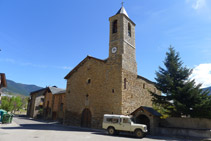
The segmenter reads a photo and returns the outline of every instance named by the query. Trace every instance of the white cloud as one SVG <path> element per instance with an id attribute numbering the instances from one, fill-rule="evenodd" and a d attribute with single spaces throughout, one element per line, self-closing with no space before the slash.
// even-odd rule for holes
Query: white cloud
<path id="1" fill-rule="evenodd" d="M 197 0 L 192 4 L 192 8 L 196 10 L 200 9 L 206 6 L 206 0 Z"/>
<path id="2" fill-rule="evenodd" d="M 186 0 L 186 3 L 190 4 L 191 7 L 196 10 L 205 9 L 203 8 L 207 7 L 208 2 L 207 4 L 207 2 L 209 1 L 205 0 Z"/>
<path id="3" fill-rule="evenodd" d="M 194 68 L 191 76 L 192 79 L 196 79 L 195 80 L 197 84 L 201 83 L 202 84 L 202 88 L 209 87 L 211 86 L 211 63 L 207 63 L 209 64 L 200 64 Z"/>

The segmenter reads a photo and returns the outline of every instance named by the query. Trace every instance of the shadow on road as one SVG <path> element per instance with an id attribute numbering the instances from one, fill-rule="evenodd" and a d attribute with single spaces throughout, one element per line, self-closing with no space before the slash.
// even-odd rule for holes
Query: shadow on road
<path id="1" fill-rule="evenodd" d="M 29 123 L 19 124 L 19 126 L 9 127 L 1 127 L 1 129 L 12 130 L 12 129 L 21 130 L 25 129 L 26 130 L 46 130 L 63 131 L 81 132 L 91 132 L 91 134 L 99 135 L 104 136 L 109 136 L 106 131 L 102 130 L 92 129 L 88 128 L 84 128 L 72 126 L 67 126 L 63 125 L 60 123 L 54 121 L 54 122 L 44 120 L 36 119 L 32 119 L 25 116 L 16 116 L 14 117 L 18 119 L 16 120 L 24 120 Z M 137 139 L 133 134 L 129 133 L 120 133 L 119 135 L 115 136 L 112 137 L 117 138 L 125 138 L 136 139 L 137 141 L 138 137 Z M 157 140 L 171 140 L 172 138 L 165 137 L 161 136 L 153 136 L 147 135 L 146 138 Z M 173 139 L 173 140 L 175 140 L 179 140 L 177 139 Z"/>
<path id="2" fill-rule="evenodd" d="M 144 138 L 143 139 L 147 138 L 148 139 L 161 140 L 170 141 L 175 140 L 180 141 L 178 140 L 182 141 L 182 139 L 174 138 L 170 137 L 158 136 L 154 136 L 148 135 Z M 118 138 L 127 138 L 137 140 L 137 139 L 140 140 L 140 138 L 136 138 L 132 133 L 120 133 L 119 135 L 113 136 L 111 137 Z M 93 132 L 92 134 L 100 135 L 105 136 L 112 136 L 110 135 L 109 135 L 105 132 Z"/>
<path id="3" fill-rule="evenodd" d="M 19 125 L 18 126 L 8 127 L 1 127 L 1 129 L 18 129 L 22 130 L 20 129 L 35 130 L 47 130 L 64 131 L 68 131 L 91 132 L 97 132 L 93 130 L 95 129 L 83 128 L 71 126 L 66 126 L 61 124 L 61 123 L 53 121 L 49 121 L 37 119 L 32 119 L 25 116 L 21 116 L 23 115 L 19 116 L 15 116 L 15 117 L 17 120 L 21 119 L 19 120 L 23 120 L 27 123 L 22 122 L 24 121 L 19 122 L 21 121 L 15 122 Z"/>

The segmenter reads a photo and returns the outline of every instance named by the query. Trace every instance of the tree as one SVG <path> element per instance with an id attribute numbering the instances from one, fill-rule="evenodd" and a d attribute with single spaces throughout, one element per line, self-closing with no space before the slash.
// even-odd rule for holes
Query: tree
<path id="1" fill-rule="evenodd" d="M 208 91 L 203 91 L 201 88 L 200 90 L 201 84 L 196 85 L 195 80 L 190 80 L 189 76 L 191 75 L 192 71 L 192 70 L 182 66 L 183 64 L 180 57 L 179 58 L 179 53 L 175 51 L 173 47 L 169 47 L 169 52 L 166 53 L 166 57 L 164 62 L 165 68 L 159 67 L 159 71 L 157 72 L 156 73 L 156 88 L 160 90 L 163 94 L 162 95 L 158 95 L 152 92 L 151 93 L 153 97 L 153 103 L 158 106 L 160 106 L 164 109 L 165 113 L 165 114 L 169 114 L 170 116 L 181 117 L 182 115 L 194 117 L 206 117 L 211 118 L 211 96 L 208 96 Z"/>
<path id="2" fill-rule="evenodd" d="M 24 108 L 23 101 L 23 100 L 25 101 L 24 99 L 19 96 L 14 97 L 16 96 L 11 97 L 3 96 L 2 99 L 1 107 L 0 108 L 5 110 L 9 112 L 9 111 L 12 112 L 19 111 L 19 110 Z M 27 104 L 26 102 L 25 105 Z"/>
<path id="3" fill-rule="evenodd" d="M 17 111 L 19 111 L 22 107 L 23 103 L 22 102 L 22 98 L 19 96 L 15 97 L 12 97 L 12 102 L 14 109 L 13 107 L 14 112 Z"/>
<path id="4" fill-rule="evenodd" d="M 0 109 L 3 109 L 7 111 L 11 111 L 13 108 L 12 103 L 11 105 L 10 97 L 2 96 Z"/>

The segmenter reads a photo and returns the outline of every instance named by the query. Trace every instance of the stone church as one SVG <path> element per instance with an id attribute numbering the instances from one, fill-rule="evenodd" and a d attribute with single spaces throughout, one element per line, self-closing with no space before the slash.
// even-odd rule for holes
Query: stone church
<path id="1" fill-rule="evenodd" d="M 88 56 L 83 60 L 72 70 L 64 77 L 67 81 L 66 96 L 66 106 L 65 113 L 64 124 L 77 126 L 97 128 L 101 128 L 104 113 L 105 114 L 118 114 L 129 115 L 141 106 L 152 107 L 152 98 L 150 94 L 149 90 L 154 92 L 161 93 L 155 88 L 154 83 L 141 76 L 137 75 L 136 51 L 135 40 L 135 24 L 129 17 L 124 7 L 122 6 L 117 13 L 113 16 L 109 18 L 110 26 L 109 56 L 107 59 L 103 60 L 89 56 Z"/>

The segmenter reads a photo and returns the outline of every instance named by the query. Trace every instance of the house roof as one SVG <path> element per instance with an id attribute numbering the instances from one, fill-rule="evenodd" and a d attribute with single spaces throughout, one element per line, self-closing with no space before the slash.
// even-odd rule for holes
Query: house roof
<path id="1" fill-rule="evenodd" d="M 37 90 L 30 93 L 30 95 L 37 93 L 41 91 L 43 91 L 43 93 L 46 89 L 47 88 L 44 88 Z"/>
<path id="2" fill-rule="evenodd" d="M 162 115 L 151 107 L 141 106 L 133 112 L 132 111 L 131 115 L 135 115 L 137 112 L 143 110 L 148 112 L 154 116 L 158 116 L 158 117 L 162 116 Z"/>
<path id="3" fill-rule="evenodd" d="M 39 92 L 43 91 L 43 93 L 44 95 L 46 91 L 49 90 L 50 90 L 52 94 L 65 93 L 66 90 L 64 89 L 59 88 L 55 87 L 45 87 L 47 88 L 43 88 L 36 91 L 31 92 L 30 95 L 35 94 Z"/>
<path id="4" fill-rule="evenodd" d="M 63 93 L 61 92 L 65 93 L 65 90 L 60 88 L 54 87 L 48 87 L 52 94 L 54 94 Z"/>
<path id="5" fill-rule="evenodd" d="M 88 56 L 83 60 L 74 68 L 63 78 L 67 79 L 75 72 L 84 64 L 88 61 L 88 60 L 93 59 L 97 61 L 104 62 L 106 62 L 106 60 L 102 60 L 91 56 Z"/>

